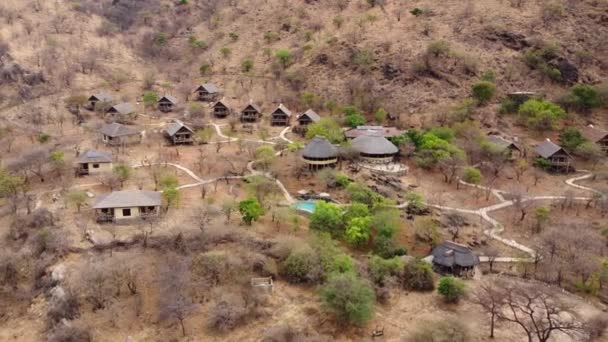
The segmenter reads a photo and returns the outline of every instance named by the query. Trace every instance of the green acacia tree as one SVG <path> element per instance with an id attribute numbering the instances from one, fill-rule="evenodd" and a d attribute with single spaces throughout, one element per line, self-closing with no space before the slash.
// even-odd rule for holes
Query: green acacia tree
<path id="1" fill-rule="evenodd" d="M 80 212 L 81 208 L 84 203 L 86 203 L 87 197 L 88 199 L 86 192 L 79 190 L 73 190 L 68 193 L 67 197 L 68 201 L 76 206 L 77 210 L 77 212 Z"/>
<path id="2" fill-rule="evenodd" d="M 348 243 L 354 246 L 360 246 L 368 242 L 370 237 L 371 229 L 371 225 L 372 219 L 369 215 L 365 217 L 356 217 L 351 219 L 346 228 L 345 234 L 345 238 Z"/>
<path id="3" fill-rule="evenodd" d="M 519 116 L 522 121 L 529 126 L 538 130 L 552 130 L 556 128 L 558 121 L 566 118 L 567 114 L 561 107 L 548 101 L 534 99 L 530 99 L 521 105 L 519 109 Z"/>
<path id="4" fill-rule="evenodd" d="M 256 149 L 255 154 L 256 159 L 258 164 L 262 166 L 263 169 L 267 171 L 276 159 L 275 151 L 272 146 L 268 145 L 261 145 Z"/>
<path id="5" fill-rule="evenodd" d="M 315 211 L 311 214 L 309 226 L 313 230 L 323 232 L 327 232 L 335 237 L 341 236 L 343 232 L 343 225 L 342 210 L 335 204 L 322 201 L 316 203 Z"/>
<path id="6" fill-rule="evenodd" d="M 579 145 L 583 144 L 586 140 L 583 136 L 581 132 L 577 129 L 573 127 L 567 127 L 559 134 L 559 141 L 560 145 L 568 151 L 574 151 Z"/>
<path id="7" fill-rule="evenodd" d="M 175 187 L 173 186 L 169 186 L 165 188 L 164 187 L 162 194 L 167 206 L 167 210 L 171 207 L 177 207 L 179 204 L 181 197 L 179 190 Z"/>
<path id="8" fill-rule="evenodd" d="M 124 163 L 121 163 L 114 166 L 113 171 L 116 175 L 120 183 L 122 189 L 123 185 L 124 187 L 124 182 L 131 178 L 132 174 L 132 168 Z"/>
<path id="9" fill-rule="evenodd" d="M 438 292 L 443 298 L 447 303 L 456 303 L 464 296 L 466 292 L 466 288 L 464 283 L 460 280 L 450 276 L 440 278 L 440 280 L 437 289 Z"/>
<path id="10" fill-rule="evenodd" d="M 480 184 L 483 178 L 483 177 L 479 169 L 472 167 L 468 167 L 464 170 L 463 179 L 464 181 L 468 183 L 475 184 Z"/>
<path id="11" fill-rule="evenodd" d="M 241 64 L 241 68 L 244 73 L 248 73 L 253 70 L 254 64 L 253 60 L 250 58 L 246 58 Z"/>
<path id="12" fill-rule="evenodd" d="M 155 106 L 159 99 L 159 97 L 157 93 L 152 91 L 146 91 L 143 95 L 143 100 L 145 107 L 150 108 Z"/>
<path id="13" fill-rule="evenodd" d="M 307 128 L 306 135 L 306 139 L 311 139 L 317 136 L 322 136 L 329 140 L 332 144 L 338 144 L 344 141 L 344 134 L 339 124 L 335 119 L 331 118 L 323 118 L 315 123 L 310 124 Z"/>
<path id="14" fill-rule="evenodd" d="M 540 233 L 546 222 L 549 220 L 550 216 L 550 209 L 545 207 L 537 207 L 535 211 L 536 226 L 535 227 L 537 233 Z"/>
<path id="15" fill-rule="evenodd" d="M 253 221 L 257 221 L 264 213 L 264 209 L 258 200 L 254 197 L 251 197 L 244 200 L 239 203 L 239 211 L 241 214 L 243 222 L 247 224 L 247 225 L 251 225 Z"/>
<path id="16" fill-rule="evenodd" d="M 327 308 L 341 321 L 357 325 L 363 325 L 371 320 L 373 316 L 375 297 L 374 292 L 370 285 L 353 273 L 342 273 L 332 275 L 320 292 L 321 299 Z"/>

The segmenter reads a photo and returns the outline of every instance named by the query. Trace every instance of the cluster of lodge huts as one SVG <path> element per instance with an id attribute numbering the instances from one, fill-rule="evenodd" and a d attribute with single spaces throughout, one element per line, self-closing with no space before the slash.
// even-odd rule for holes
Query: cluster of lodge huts
<path id="1" fill-rule="evenodd" d="M 246 123 L 250 123 L 257 122 L 263 115 L 263 111 L 261 107 L 252 100 L 239 107 L 226 98 L 219 99 L 221 92 L 217 86 L 211 83 L 206 83 L 197 87 L 194 91 L 196 100 L 201 101 L 210 102 L 210 111 L 212 116 L 216 118 L 225 118 L 237 114 L 241 122 Z M 91 110 L 97 110 L 105 112 L 116 119 L 123 117 L 128 117 L 134 115 L 136 110 L 133 104 L 126 102 L 113 104 L 116 99 L 110 94 L 104 92 L 100 92 L 89 97 L 85 107 Z M 292 112 L 284 104 L 280 104 L 270 112 L 269 119 L 271 125 L 276 126 L 289 126 L 294 116 Z M 320 116 L 310 108 L 304 112 L 296 116 L 295 120 L 299 123 L 293 130 L 297 132 L 304 132 L 307 125 L 320 121 Z M 157 107 L 161 112 L 169 112 L 174 110 L 178 106 L 178 101 L 176 97 L 169 95 L 165 95 L 158 100 Z"/>
<path id="2" fill-rule="evenodd" d="M 144 218 L 158 215 L 160 206 L 160 196 L 157 192 L 135 191 L 117 191 L 100 197 L 94 206 L 99 221 L 113 221 L 137 217 Z M 388 164 L 392 162 L 399 150 L 389 139 L 402 135 L 404 132 L 394 127 L 374 126 L 359 126 L 345 131 L 345 137 L 350 140 L 352 149 L 358 154 L 361 161 L 372 164 Z M 339 150 L 324 137 L 316 136 L 300 152 L 301 160 L 312 170 L 335 166 L 338 162 Z M 142 132 L 135 128 L 115 122 L 104 125 L 100 130 L 101 141 L 108 146 L 122 146 L 141 142 Z M 215 84 L 205 83 L 195 89 L 196 100 L 211 102 L 211 114 L 218 118 L 224 118 L 235 114 L 234 108 L 229 101 L 224 98 L 218 100 L 221 92 Z M 572 169 L 572 158 L 569 153 L 548 139 L 535 147 L 537 157 L 544 159 L 553 170 L 566 171 Z M 78 157 L 76 163 L 76 174 L 81 175 L 88 175 L 112 170 L 112 156 L 104 152 L 89 150 Z M 112 104 L 115 97 L 106 93 L 97 93 L 89 98 L 86 107 L 92 110 L 102 109 L 110 115 L 131 115 L 135 113 L 135 107 L 129 103 Z M 164 130 L 165 137 L 173 144 L 192 144 L 194 140 L 194 131 L 180 120 L 173 120 Z M 489 141 L 513 158 L 524 156 L 524 152 L 516 140 L 512 141 L 501 136 L 493 134 L 487 137 Z M 599 145 L 603 151 L 608 152 L 608 131 L 589 126 L 582 130 L 583 136 L 588 140 Z M 277 126 L 290 126 L 293 114 L 285 105 L 280 104 L 270 114 L 270 124 Z M 241 122 L 250 123 L 258 121 L 263 116 L 261 107 L 250 100 L 238 113 Z M 295 132 L 305 132 L 308 125 L 318 122 L 321 118 L 315 111 L 309 109 L 296 116 Z M 167 95 L 160 98 L 157 104 L 159 110 L 166 112 L 174 110 L 178 103 L 175 97 Z M 445 253 L 459 253 L 456 247 Z"/>

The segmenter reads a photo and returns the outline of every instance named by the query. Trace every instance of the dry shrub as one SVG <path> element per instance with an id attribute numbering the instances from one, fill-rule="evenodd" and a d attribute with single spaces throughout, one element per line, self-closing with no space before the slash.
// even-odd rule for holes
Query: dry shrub
<path id="1" fill-rule="evenodd" d="M 205 238 L 206 242 L 213 245 L 222 242 L 236 242 L 239 238 L 239 234 L 243 234 L 241 232 L 237 232 L 235 228 L 231 227 L 219 226 L 209 226 L 205 231 Z"/>
<path id="2" fill-rule="evenodd" d="M 281 261 L 286 259 L 294 248 L 303 244 L 302 240 L 291 236 L 281 236 L 276 239 L 276 242 L 272 248 L 268 252 L 269 255 Z"/>
<path id="3" fill-rule="evenodd" d="M 48 326 L 53 327 L 64 319 L 68 320 L 72 320 L 78 317 L 80 305 L 77 299 L 70 290 L 65 289 L 61 287 L 56 287 L 52 292 L 52 296 L 49 302 L 49 307 L 47 312 Z"/>
<path id="4" fill-rule="evenodd" d="M 227 332 L 244 323 L 249 312 L 245 300 L 240 294 L 234 293 L 225 293 L 216 301 L 213 307 L 210 311 L 207 324 L 209 328 L 222 332 Z"/>
<path id="5" fill-rule="evenodd" d="M 467 327 L 461 322 L 453 318 L 448 318 L 429 322 L 422 322 L 418 327 L 411 335 L 407 341 L 416 342 L 429 342 L 440 341 L 463 342 L 471 341 Z"/>
<path id="6" fill-rule="evenodd" d="M 278 274 L 278 268 L 277 264 L 275 260 L 260 254 L 256 254 L 247 260 L 253 260 L 252 265 L 252 270 L 257 274 L 263 277 L 271 277 L 275 278 Z"/>
<path id="7" fill-rule="evenodd" d="M 263 342 L 289 342 L 293 341 L 308 342 L 329 342 L 335 340 L 332 336 L 322 335 L 313 330 L 309 326 L 308 331 L 298 330 L 287 323 L 283 323 L 271 327 L 266 330 L 262 339 L 260 340 Z"/>
<path id="8" fill-rule="evenodd" d="M 592 341 L 598 340 L 602 337 L 606 335 L 606 329 L 608 326 L 608 318 L 605 314 L 600 314 L 595 316 L 588 321 L 586 325 L 586 330 L 589 335 L 589 339 Z"/>
<path id="9" fill-rule="evenodd" d="M 194 257 L 191 264 L 191 269 L 194 276 L 202 279 L 204 283 L 209 284 L 211 287 L 236 281 L 243 280 L 243 276 L 247 274 L 240 259 L 235 256 L 223 251 L 211 251 L 209 252 L 201 253 Z"/>
<path id="10" fill-rule="evenodd" d="M 63 324 L 53 330 L 47 339 L 48 342 L 88 342 L 92 341 L 92 337 L 90 332 L 88 328 L 83 327 L 79 327 Z"/>

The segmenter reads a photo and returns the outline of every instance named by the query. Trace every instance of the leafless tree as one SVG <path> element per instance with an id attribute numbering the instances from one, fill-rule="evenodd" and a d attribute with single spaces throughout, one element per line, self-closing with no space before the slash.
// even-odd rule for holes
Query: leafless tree
<path id="1" fill-rule="evenodd" d="M 172 256 L 165 266 L 160 272 L 160 283 L 159 314 L 160 321 L 177 321 L 180 325 L 183 336 L 186 336 L 185 321 L 188 316 L 196 308 L 188 293 L 188 288 L 190 277 L 190 273 L 187 261 L 177 256 Z"/>
<path id="2" fill-rule="evenodd" d="M 458 156 L 451 156 L 441 159 L 439 162 L 439 168 L 444 176 L 444 181 L 449 184 L 452 184 L 455 179 L 457 178 L 458 172 L 464 164 L 464 159 Z"/>
<path id="3" fill-rule="evenodd" d="M 499 256 L 499 252 L 495 247 L 489 246 L 485 246 L 482 251 L 483 255 L 487 257 L 488 259 L 489 268 L 489 272 L 492 273 L 493 271 L 493 267 L 497 257 Z"/>
<path id="4" fill-rule="evenodd" d="M 92 310 L 95 311 L 106 307 L 112 295 L 112 288 L 109 277 L 109 267 L 107 267 L 99 260 L 91 261 L 84 267 L 80 276 L 81 280 L 79 291 L 92 306 Z"/>
<path id="5" fill-rule="evenodd" d="M 204 205 L 199 208 L 195 210 L 194 220 L 198 226 L 201 231 L 201 233 L 205 233 L 206 230 L 211 221 L 216 217 L 220 215 L 220 209 L 213 205 L 209 204 L 210 205 Z"/>
<path id="6" fill-rule="evenodd" d="M 505 298 L 505 293 L 495 281 L 487 281 L 480 285 L 474 294 L 473 298 L 473 302 L 481 306 L 482 310 L 490 316 L 490 338 L 494 338 L 495 326 Z"/>
<path id="7" fill-rule="evenodd" d="M 529 207 L 531 202 L 526 200 L 526 196 L 527 192 L 521 189 L 517 189 L 511 193 L 511 198 L 514 207 L 520 214 L 519 218 L 519 222 L 521 222 L 525 219 Z"/>
<path id="8" fill-rule="evenodd" d="M 572 309 L 553 296 L 549 294 L 542 288 L 534 284 L 519 284 L 509 284 L 502 289 L 503 293 L 503 297 L 500 310 L 496 311 L 496 317 L 500 320 L 515 324 L 521 328 L 525 333 L 529 342 L 535 341 L 544 342 L 548 341 L 552 334 L 557 331 L 561 332 L 570 336 L 576 336 L 583 332 L 583 325 L 576 320 L 577 315 Z"/>

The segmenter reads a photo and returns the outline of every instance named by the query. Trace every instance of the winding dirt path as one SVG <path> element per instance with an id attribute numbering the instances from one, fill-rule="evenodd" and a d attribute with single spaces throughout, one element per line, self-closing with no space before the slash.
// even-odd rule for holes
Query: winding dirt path
<path id="1" fill-rule="evenodd" d="M 443 206 L 427 203 L 428 206 L 441 210 L 448 211 L 452 211 L 480 216 L 485 221 L 490 224 L 490 228 L 484 230 L 484 234 L 491 238 L 520 251 L 530 256 L 526 258 L 504 257 L 499 257 L 495 258 L 495 262 L 535 262 L 537 255 L 535 250 L 514 240 L 505 238 L 499 235 L 505 230 L 503 225 L 488 214 L 492 212 L 509 207 L 516 203 L 512 200 L 506 200 L 503 195 L 509 193 L 506 191 L 468 183 L 461 180 L 459 182 L 464 185 L 473 187 L 484 190 L 489 190 L 499 199 L 500 203 L 489 206 L 476 209 L 468 209 Z M 591 173 L 586 174 L 568 179 L 564 182 L 569 186 L 596 193 L 601 193 L 598 190 L 576 184 L 575 182 L 592 177 Z M 534 196 L 523 198 L 522 201 L 554 200 L 565 199 L 565 196 L 541 195 L 543 196 Z M 592 199 L 589 197 L 573 197 L 574 200 L 586 201 Z M 480 256 L 480 262 L 487 262 L 489 258 L 486 256 Z M 397 206 L 397 208 L 406 208 L 407 202 Z"/>

